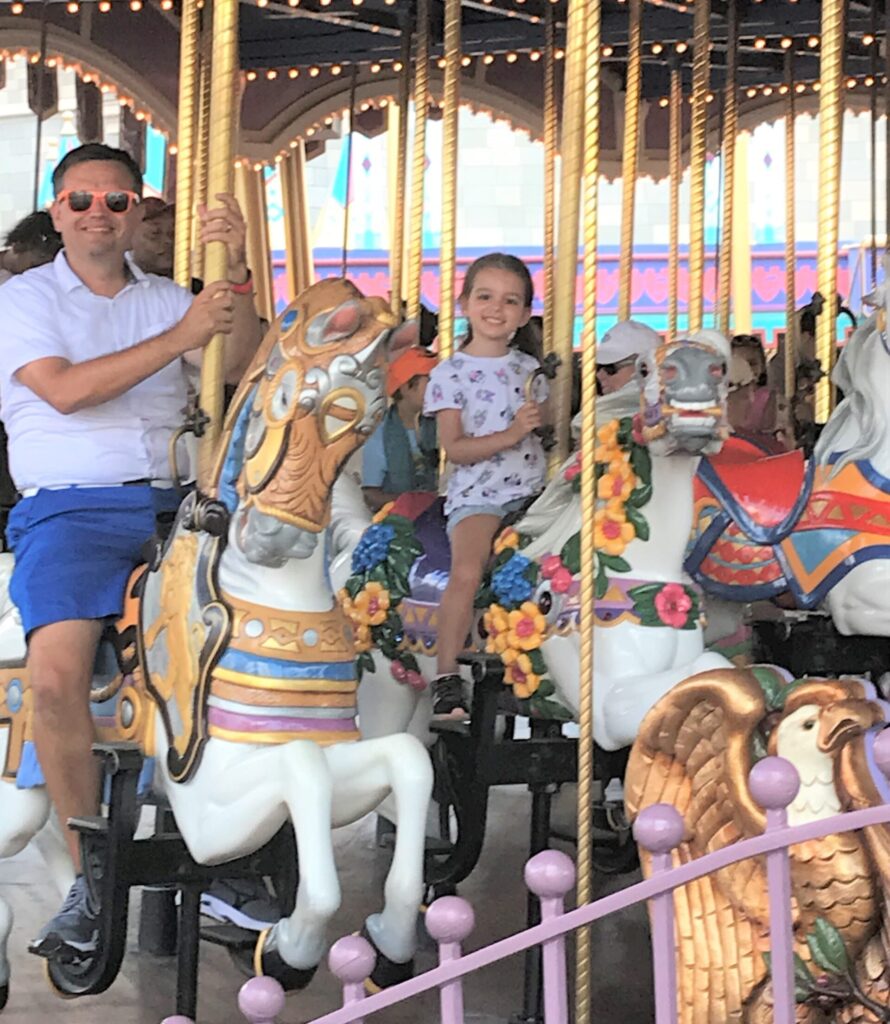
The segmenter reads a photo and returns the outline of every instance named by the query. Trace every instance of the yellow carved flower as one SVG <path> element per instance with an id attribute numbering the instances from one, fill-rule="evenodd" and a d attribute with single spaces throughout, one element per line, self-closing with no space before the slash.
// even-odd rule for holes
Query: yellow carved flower
<path id="1" fill-rule="evenodd" d="M 623 453 L 618 443 L 618 420 L 613 420 L 598 429 L 597 436 L 598 443 L 594 456 L 596 462 L 605 463 L 611 463 L 616 460 L 623 458 Z"/>
<path id="2" fill-rule="evenodd" d="M 529 697 L 537 691 L 541 681 L 541 677 L 533 672 L 530 656 L 527 654 L 512 649 L 505 653 L 503 660 L 506 666 L 504 680 L 507 685 L 511 685 L 516 698 L 524 699 Z"/>
<path id="3" fill-rule="evenodd" d="M 390 501 L 382 506 L 372 517 L 372 523 L 380 523 L 389 515 L 395 503 L 394 501 Z"/>
<path id="4" fill-rule="evenodd" d="M 637 477 L 625 459 L 610 462 L 608 470 L 600 478 L 597 483 L 597 494 L 599 498 L 608 501 L 616 500 L 624 503 L 637 485 Z"/>
<path id="5" fill-rule="evenodd" d="M 363 624 L 355 625 L 354 632 L 354 642 L 356 650 L 359 653 L 370 650 L 372 646 L 372 640 L 370 630 L 370 626 Z"/>
<path id="6" fill-rule="evenodd" d="M 353 621 L 359 625 L 373 626 L 382 624 L 386 619 L 390 604 L 389 592 L 378 582 L 370 580 L 351 602 L 351 607 L 346 609 Z"/>
<path id="7" fill-rule="evenodd" d="M 633 525 L 626 520 L 622 503 L 615 501 L 610 501 L 606 507 L 595 511 L 595 545 L 596 549 L 612 556 L 620 556 L 624 551 L 626 547 L 635 537 L 635 531 Z"/>
<path id="8" fill-rule="evenodd" d="M 494 555 L 500 554 L 504 550 L 508 548 L 518 549 L 519 545 L 519 534 L 511 527 L 506 527 L 495 539 L 493 546 Z"/>
<path id="9" fill-rule="evenodd" d="M 501 606 L 493 603 L 483 615 L 483 624 L 487 633 L 486 652 L 494 654 L 501 654 L 507 649 L 507 637 L 509 629 L 509 621 L 507 611 Z"/>
<path id="10" fill-rule="evenodd" d="M 509 631 L 507 635 L 507 646 L 520 651 L 529 651 L 540 647 L 547 627 L 546 619 L 539 611 L 537 605 L 530 601 L 526 601 L 520 607 L 509 612 L 508 617 Z"/>

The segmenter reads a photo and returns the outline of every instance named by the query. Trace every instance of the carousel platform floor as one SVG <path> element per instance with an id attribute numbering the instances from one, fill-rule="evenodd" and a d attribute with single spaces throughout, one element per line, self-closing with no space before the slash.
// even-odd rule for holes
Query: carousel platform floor
<path id="1" fill-rule="evenodd" d="M 16 920 L 10 943 L 12 982 L 9 1004 L 2 1014 L 2 1024 L 41 1024 L 49 1020 L 72 1024 L 157 1024 L 174 1010 L 175 960 L 141 954 L 136 947 L 138 892 L 133 893 L 129 949 L 120 977 L 104 996 L 64 1001 L 54 995 L 44 979 L 42 962 L 25 951 L 28 939 L 56 909 L 57 897 L 46 888 L 43 862 L 33 847 L 0 865 L 1 892 L 12 905 Z M 522 880 L 530 802 L 526 789 L 507 786 L 493 793 L 489 837 L 479 864 L 460 892 L 475 905 L 477 928 L 466 947 L 472 949 L 523 928 L 525 891 Z M 593 1003 L 597 1019 L 640 1024 L 653 1020 L 647 921 L 643 909 L 637 908 L 601 923 L 594 931 Z M 344 900 L 333 925 L 331 938 L 352 932 L 376 908 L 389 854 L 376 848 L 373 818 L 369 817 L 337 833 L 337 855 Z M 521 1009 L 523 964 L 520 956 L 472 977 L 464 989 L 468 1024 L 506 1024 Z M 244 1024 L 235 1003 L 242 980 L 225 951 L 202 942 L 198 1018 L 199 1024 Z M 307 991 L 290 997 L 280 1021 L 284 1024 L 308 1021 L 340 1005 L 336 982 L 323 965 Z M 370 1018 L 382 1024 L 432 1024 L 438 1020 L 436 996 L 428 996 Z M 637 880 L 638 876 L 626 875 L 616 879 L 597 879 L 596 895 L 600 896 Z M 418 970 L 435 966 L 435 949 L 430 945 L 418 953 Z"/>

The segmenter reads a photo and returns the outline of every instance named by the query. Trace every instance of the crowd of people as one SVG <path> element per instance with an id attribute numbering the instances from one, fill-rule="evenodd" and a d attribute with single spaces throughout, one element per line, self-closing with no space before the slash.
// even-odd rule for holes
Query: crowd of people
<path id="1" fill-rule="evenodd" d="M 235 383 L 256 351 L 263 327 L 255 309 L 245 252 L 246 225 L 234 196 L 217 195 L 211 208 L 199 207 L 200 241 L 225 243 L 229 272 L 223 280 L 183 288 L 173 282 L 174 208 L 160 199 L 143 198 L 141 170 L 126 152 L 90 143 L 68 153 L 54 171 L 52 209 L 28 214 L 7 236 L 0 258 L 0 316 L 5 328 L 0 361 L 0 413 L 9 436 L 0 502 L 9 513 L 6 535 L 17 559 L 10 587 L 27 636 L 36 746 L 46 784 L 61 821 L 95 813 L 98 789 L 91 748 L 90 681 L 103 622 L 120 614 L 127 579 L 159 521 L 180 503 L 182 492 L 167 463 L 167 446 L 188 402 L 189 372 L 214 334 L 224 334 L 226 379 Z M 446 360 L 434 353 L 435 318 L 426 313 L 419 341 L 390 361 L 385 379 L 390 408 L 363 450 L 362 483 L 368 506 L 375 512 L 406 491 L 442 491 L 453 560 L 440 611 L 436 678 L 431 682 L 436 715 L 466 716 L 467 703 L 457 662 L 471 624 L 474 597 L 504 517 L 522 511 L 544 486 L 546 465 L 540 430 L 548 419 L 547 402 L 528 398 L 525 385 L 541 359 L 541 328 L 532 316 L 533 282 L 527 266 L 514 256 L 493 252 L 474 261 L 464 277 L 460 303 L 467 327 Z M 815 324 L 802 322 L 795 397 L 785 401 L 782 351 L 768 364 L 762 342 L 752 334 L 734 337 L 728 375 L 730 427 L 772 453 L 805 441 L 812 424 L 812 390 L 820 372 L 809 347 Z M 598 421 L 632 414 L 640 408 L 636 362 L 661 342 L 655 330 L 631 320 L 615 324 L 597 345 Z M 39 955 L 91 953 L 98 940 L 96 914 L 80 874 L 64 904 L 30 946 Z M 80 854 L 73 832 L 64 830 L 76 865 Z M 254 924 L 267 926 L 273 914 L 256 911 Z M 440 451 L 449 469 L 440 480 Z"/>

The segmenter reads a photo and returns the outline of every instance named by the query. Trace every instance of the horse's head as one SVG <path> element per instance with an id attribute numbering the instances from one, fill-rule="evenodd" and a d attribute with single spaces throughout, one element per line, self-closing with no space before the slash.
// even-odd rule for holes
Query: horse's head
<path id="1" fill-rule="evenodd" d="M 385 411 L 384 378 L 385 343 L 396 321 L 381 298 L 366 298 L 349 281 L 337 279 L 321 281 L 303 292 L 272 325 L 235 397 L 227 425 L 232 436 L 220 476 L 220 495 L 236 515 L 231 537 L 250 561 L 270 565 L 281 564 L 289 557 L 308 557 L 329 519 L 331 485 L 346 460 L 374 429 Z"/>
<path id="2" fill-rule="evenodd" d="M 691 337 L 677 340 L 638 357 L 637 373 L 641 383 L 642 435 L 655 455 L 668 455 L 678 451 L 696 454 L 712 453 L 719 450 L 727 434 L 726 409 L 726 379 L 729 348 L 725 338 L 714 331 L 701 331 Z"/>

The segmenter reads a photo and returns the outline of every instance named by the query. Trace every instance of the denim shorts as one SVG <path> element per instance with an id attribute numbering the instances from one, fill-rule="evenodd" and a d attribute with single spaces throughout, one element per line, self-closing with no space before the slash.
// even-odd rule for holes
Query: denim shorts
<path id="1" fill-rule="evenodd" d="M 522 498 L 514 499 L 504 504 L 476 504 L 457 507 L 448 515 L 446 529 L 447 535 L 450 537 L 455 527 L 462 521 L 470 517 L 479 515 L 496 516 L 501 519 L 525 506 L 530 498 Z"/>

